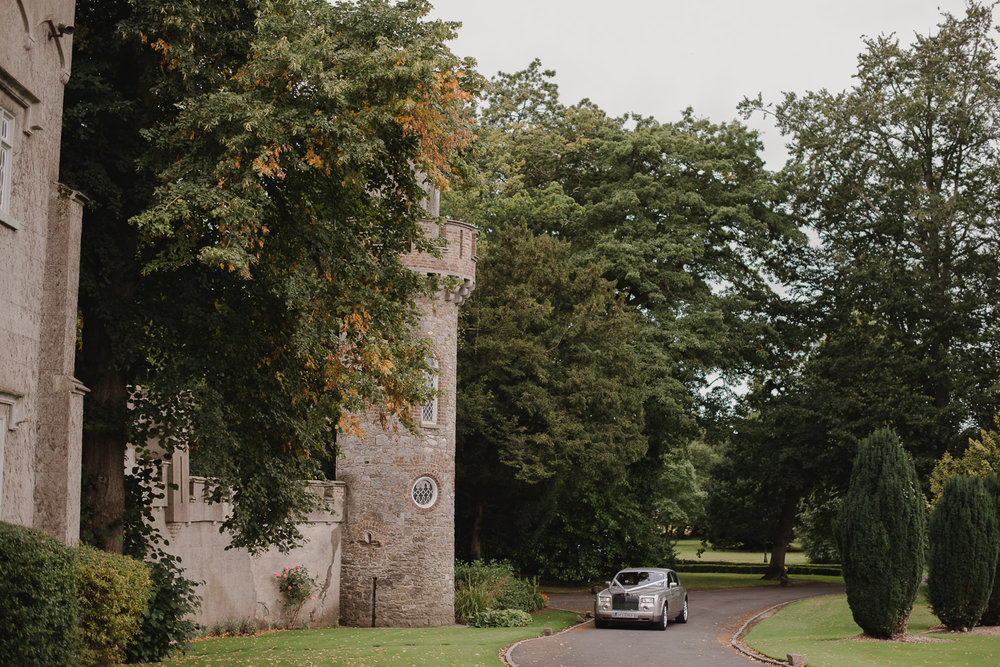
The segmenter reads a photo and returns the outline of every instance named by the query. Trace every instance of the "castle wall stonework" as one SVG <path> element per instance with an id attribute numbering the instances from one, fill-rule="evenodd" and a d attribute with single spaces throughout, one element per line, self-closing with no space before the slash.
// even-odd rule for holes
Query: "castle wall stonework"
<path id="1" fill-rule="evenodd" d="M 413 415 L 419 426 L 419 433 L 385 433 L 372 422 L 364 426 L 365 436 L 340 436 L 337 478 L 348 485 L 341 579 L 341 621 L 343 625 L 405 627 L 448 625 L 454 623 L 455 406 L 458 308 L 474 287 L 476 228 L 456 221 L 424 222 L 425 233 L 446 241 L 440 257 L 415 252 L 403 260 L 413 270 L 450 279 L 436 297 L 418 302 L 421 313 L 419 335 L 430 339 L 438 368 L 437 385 L 441 394 L 437 401 L 436 417 L 431 423 L 423 422 L 420 405 Z M 438 497 L 429 507 L 420 507 L 414 499 L 414 484 L 422 478 L 433 479 Z"/>
<path id="2" fill-rule="evenodd" d="M 0 171 L 0 413 L 0 520 L 39 528 L 70 544 L 79 541 L 80 454 L 82 445 L 82 406 L 85 389 L 73 376 L 77 315 L 77 295 L 82 207 L 80 197 L 58 185 L 63 89 L 70 72 L 71 34 L 59 34 L 59 27 L 73 24 L 75 0 L 9 0 L 0 4 L 0 111 L 7 130 L 0 146 L 3 156 Z"/>

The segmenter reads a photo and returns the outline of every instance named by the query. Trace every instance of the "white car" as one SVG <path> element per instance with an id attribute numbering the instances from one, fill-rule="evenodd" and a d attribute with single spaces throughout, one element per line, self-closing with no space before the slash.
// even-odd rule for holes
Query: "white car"
<path id="1" fill-rule="evenodd" d="M 596 595 L 594 611 L 596 627 L 603 628 L 612 623 L 653 625 L 660 630 L 665 630 L 669 622 L 686 623 L 688 619 L 688 597 L 686 589 L 681 585 L 674 570 L 662 568 L 626 568 L 617 573 L 606 589 Z"/>

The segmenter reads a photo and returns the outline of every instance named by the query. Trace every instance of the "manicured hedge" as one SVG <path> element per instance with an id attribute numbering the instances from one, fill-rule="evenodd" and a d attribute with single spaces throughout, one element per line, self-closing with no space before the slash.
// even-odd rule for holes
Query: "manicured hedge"
<path id="1" fill-rule="evenodd" d="M 675 568 L 679 573 L 725 573 L 758 574 L 762 575 L 768 572 L 768 564 L 760 563 L 738 563 L 723 561 L 703 561 L 681 560 L 676 563 Z M 799 564 L 795 565 L 787 565 L 786 570 L 789 575 L 817 575 L 842 576 L 841 566 L 834 564 Z"/>
<path id="2" fill-rule="evenodd" d="M 79 664 L 77 592 L 73 566 L 73 550 L 57 540 L 39 531 L 0 522 L 0 665 L 32 665 L 62 667 Z"/>
<path id="3" fill-rule="evenodd" d="M 150 591 L 150 572 L 145 564 L 129 557 L 100 551 L 88 546 L 82 546 L 75 550 L 74 562 L 78 591 L 81 652 L 85 664 L 98 666 L 120 663 L 125 659 L 125 647 L 138 630 Z"/>

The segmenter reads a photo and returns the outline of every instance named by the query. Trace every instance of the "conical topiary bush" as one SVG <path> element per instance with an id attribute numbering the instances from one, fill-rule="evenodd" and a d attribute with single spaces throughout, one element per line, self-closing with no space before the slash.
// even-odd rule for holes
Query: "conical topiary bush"
<path id="1" fill-rule="evenodd" d="M 998 526 L 994 501 L 987 493 L 981 478 L 959 475 L 948 480 L 931 517 L 929 529 L 930 556 L 929 560 L 928 591 L 932 610 L 944 625 L 954 630 L 965 631 L 975 626 L 986 609 L 992 589 L 998 561 Z"/>
<path id="2" fill-rule="evenodd" d="M 892 430 L 879 429 L 861 443 L 853 467 L 849 485 L 835 526 L 849 605 L 855 621 L 868 636 L 887 639 L 904 633 L 923 572 L 924 557 L 924 501 L 911 459 Z"/>
<path id="3" fill-rule="evenodd" d="M 990 626 L 1000 625 L 1000 558 L 999 556 L 991 594 L 985 610 L 979 621 L 979 625 Z M 985 488 L 988 496 L 992 499 L 994 506 L 994 513 L 998 520 L 998 537 L 1000 537 L 1000 477 L 994 474 L 983 478 Z"/>

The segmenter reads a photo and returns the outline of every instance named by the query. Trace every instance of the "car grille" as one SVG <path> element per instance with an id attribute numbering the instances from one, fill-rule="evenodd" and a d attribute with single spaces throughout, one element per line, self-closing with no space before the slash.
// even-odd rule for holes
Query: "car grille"
<path id="1" fill-rule="evenodd" d="M 639 606 L 639 598 L 637 595 L 621 594 L 616 594 L 612 596 L 612 610 L 638 610 Z"/>

